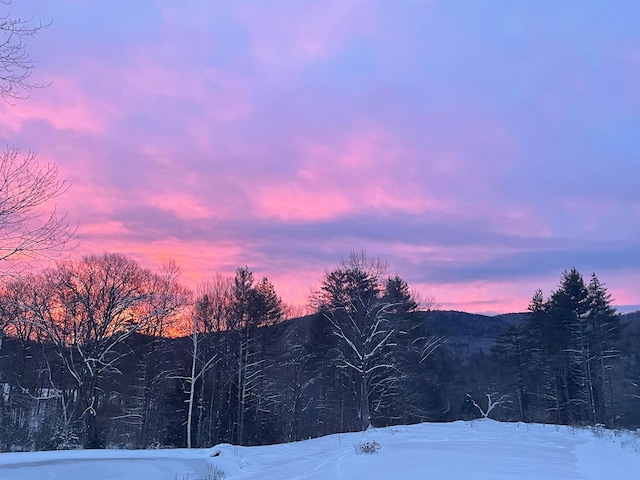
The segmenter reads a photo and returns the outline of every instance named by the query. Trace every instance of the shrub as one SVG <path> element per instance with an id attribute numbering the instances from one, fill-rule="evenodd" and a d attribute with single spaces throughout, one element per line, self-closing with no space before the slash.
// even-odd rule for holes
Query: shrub
<path id="1" fill-rule="evenodd" d="M 362 442 L 356 445 L 356 453 L 373 454 L 378 453 L 381 447 L 380 443 L 374 440 L 367 442 Z"/>

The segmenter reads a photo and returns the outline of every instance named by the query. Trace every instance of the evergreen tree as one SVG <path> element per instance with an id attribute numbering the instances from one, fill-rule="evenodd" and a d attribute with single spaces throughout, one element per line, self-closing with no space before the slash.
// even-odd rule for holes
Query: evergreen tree
<path id="1" fill-rule="evenodd" d="M 540 290 L 536 292 L 529 307 L 530 314 L 525 337 L 526 351 L 529 355 L 525 369 L 537 382 L 538 392 L 536 396 L 539 412 L 546 411 L 552 413 L 550 420 L 557 423 L 586 424 L 610 422 L 613 405 L 613 398 L 608 371 L 615 356 L 612 346 L 618 330 L 618 316 L 611 304 L 611 297 L 595 275 L 587 286 L 577 268 L 563 273 L 557 290 L 545 301 Z"/>
<path id="2" fill-rule="evenodd" d="M 393 277 L 389 277 L 386 282 L 384 290 L 384 301 L 392 305 L 393 312 L 397 314 L 403 314 L 414 311 L 418 308 L 418 305 L 408 286 L 407 282 L 397 275 Z"/>
<path id="3" fill-rule="evenodd" d="M 263 277 L 261 281 L 257 283 L 251 292 L 250 298 L 252 311 L 251 315 L 258 326 L 267 326 L 275 323 L 282 319 L 284 311 L 282 301 L 276 292 L 275 287 L 268 279 L 267 277 Z"/>
<path id="4" fill-rule="evenodd" d="M 260 327 L 278 322 L 282 318 L 283 310 L 282 302 L 275 292 L 275 288 L 266 277 L 255 286 L 253 274 L 246 266 L 236 270 L 232 289 L 231 312 L 229 325 L 234 359 L 235 381 L 230 383 L 235 390 L 235 420 L 231 428 L 232 433 L 231 440 L 244 445 L 248 437 L 246 433 L 247 415 L 253 412 L 255 422 L 255 413 L 259 411 L 265 387 L 264 377 L 265 373 L 265 346 L 262 335 L 264 331 Z"/>
<path id="5" fill-rule="evenodd" d="M 558 400 L 558 407 L 563 421 L 572 424 L 584 424 L 589 422 L 589 408 L 591 401 L 587 385 L 588 379 L 588 340 L 586 334 L 586 317 L 588 310 L 587 290 L 582 275 L 573 267 L 569 272 L 563 272 L 558 290 L 552 293 L 549 302 L 549 320 L 555 328 L 555 337 L 548 338 L 557 354 L 555 360 L 555 385 L 556 389 L 554 393 Z"/>
<path id="6" fill-rule="evenodd" d="M 612 425 L 614 417 L 613 412 L 615 407 L 613 390 L 611 384 L 610 372 L 619 356 L 613 345 L 619 336 L 619 316 L 612 304 L 612 299 L 606 288 L 593 273 L 587 288 L 587 296 L 589 312 L 587 317 L 590 342 L 590 360 L 589 371 L 591 376 L 590 383 L 592 390 L 593 404 L 593 415 L 596 422 Z"/>
<path id="7" fill-rule="evenodd" d="M 503 362 L 513 379 L 511 386 L 516 389 L 516 398 L 521 421 L 529 422 L 529 400 L 527 380 L 527 371 L 531 364 L 531 349 L 527 350 L 528 340 L 523 325 L 515 324 L 517 325 L 511 325 L 496 339 L 496 343 L 492 349 L 493 353 Z"/>

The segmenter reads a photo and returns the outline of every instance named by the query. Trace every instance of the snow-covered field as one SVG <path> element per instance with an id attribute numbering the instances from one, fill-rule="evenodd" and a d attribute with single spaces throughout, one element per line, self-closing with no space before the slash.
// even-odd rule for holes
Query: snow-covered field
<path id="1" fill-rule="evenodd" d="M 0 454 L 0 480 L 42 480 L 46 479 L 85 480 L 221 480 L 284 480 L 304 479 L 315 480 L 344 479 L 388 480 L 397 479 L 537 479 L 631 479 L 640 476 L 640 437 L 634 434 L 605 431 L 578 430 L 565 427 L 501 423 L 488 420 L 444 424 L 425 424 L 374 429 L 361 433 L 338 434 L 291 444 L 256 447 L 239 447 L 226 444 L 209 449 L 182 449 L 135 451 L 117 450 L 99 450 Z M 380 444 L 379 452 L 371 454 L 360 453 L 358 446 L 375 441 Z"/>

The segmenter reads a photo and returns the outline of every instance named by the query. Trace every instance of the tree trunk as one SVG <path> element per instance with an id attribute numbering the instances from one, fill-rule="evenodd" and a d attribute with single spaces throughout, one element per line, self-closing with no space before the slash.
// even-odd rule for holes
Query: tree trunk
<path id="1" fill-rule="evenodd" d="M 366 376 L 363 373 L 360 381 L 361 385 L 360 386 L 360 400 L 361 430 L 363 431 L 368 429 L 370 425 L 370 410 L 369 399 Z"/>
<path id="2" fill-rule="evenodd" d="M 187 434 L 187 448 L 192 448 L 192 426 L 193 408 L 195 392 L 196 369 L 198 340 L 197 339 L 197 332 L 194 326 L 193 339 L 193 349 L 192 360 L 191 375 L 189 380 L 190 386 L 188 405 Z"/>

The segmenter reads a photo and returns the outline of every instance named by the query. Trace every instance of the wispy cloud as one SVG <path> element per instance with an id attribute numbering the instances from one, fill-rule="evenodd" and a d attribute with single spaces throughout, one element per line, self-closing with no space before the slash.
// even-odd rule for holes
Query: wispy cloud
<path id="1" fill-rule="evenodd" d="M 15 107 L 0 104 L 0 139 L 38 152 L 42 161 L 55 162 L 73 187 L 57 203 L 79 221 L 80 244 L 74 255 L 113 250 L 130 254 L 149 265 L 174 256 L 192 284 L 219 271 L 228 273 L 245 264 L 270 277 L 288 302 L 301 303 L 326 268 L 353 249 L 388 258 L 393 269 L 445 307 L 487 312 L 523 310 L 536 287 L 553 290 L 563 268 L 579 267 L 586 276 L 595 270 L 611 288 L 618 302 L 640 304 L 631 284 L 640 273 L 638 162 L 640 43 L 636 22 L 640 9 L 633 1 L 617 5 L 540 2 L 493 7 L 492 2 L 279 1 L 269 2 L 145 2 L 13 2 L 15 13 L 55 20 L 29 47 L 38 64 L 37 79 L 53 84 Z"/>

